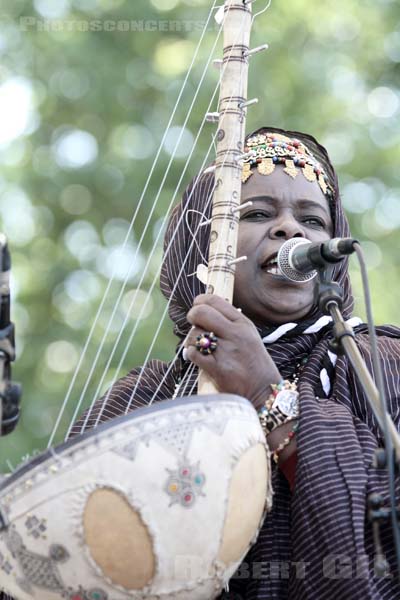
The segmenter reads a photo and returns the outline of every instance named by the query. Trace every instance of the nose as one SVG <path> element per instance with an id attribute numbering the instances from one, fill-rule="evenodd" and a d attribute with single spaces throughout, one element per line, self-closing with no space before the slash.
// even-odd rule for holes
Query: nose
<path id="1" fill-rule="evenodd" d="M 287 213 L 278 218 L 272 226 L 269 232 L 269 237 L 272 239 L 290 239 L 294 237 L 306 238 L 305 232 L 300 223 L 296 220 L 292 214 Z"/>

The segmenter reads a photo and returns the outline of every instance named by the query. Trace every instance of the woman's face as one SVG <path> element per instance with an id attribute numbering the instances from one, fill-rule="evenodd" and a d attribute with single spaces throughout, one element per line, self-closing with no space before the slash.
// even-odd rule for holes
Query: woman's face
<path id="1" fill-rule="evenodd" d="M 233 304 L 238 307 L 256 324 L 274 323 L 278 324 L 301 319 L 310 311 L 314 300 L 315 278 L 305 283 L 292 282 L 281 276 L 267 270 L 266 263 L 271 257 L 275 256 L 283 243 L 292 237 L 300 237 L 313 241 L 325 241 L 333 236 L 333 226 L 328 203 L 317 181 L 309 182 L 300 171 L 294 180 L 284 172 L 282 166 L 277 166 L 271 175 L 266 176 L 259 174 L 255 168 L 252 175 L 242 187 L 241 205 L 252 200 L 253 205 L 240 211 L 241 218 L 239 228 L 237 256 L 247 255 L 247 260 L 236 265 L 236 272 Z"/>

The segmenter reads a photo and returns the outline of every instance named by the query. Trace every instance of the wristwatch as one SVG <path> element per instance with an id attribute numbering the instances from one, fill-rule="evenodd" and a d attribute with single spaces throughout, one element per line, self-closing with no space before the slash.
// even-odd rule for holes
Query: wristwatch
<path id="1" fill-rule="evenodd" d="M 299 412 L 298 391 L 288 389 L 284 389 L 279 391 L 272 405 L 272 409 L 277 409 L 283 416 L 288 417 L 294 418 L 298 416 Z"/>
<path id="2" fill-rule="evenodd" d="M 266 432 L 270 433 L 277 427 L 284 424 L 285 422 L 295 419 L 299 414 L 298 392 L 290 389 L 284 389 L 278 392 L 272 405 L 265 415 L 264 420 Z"/>

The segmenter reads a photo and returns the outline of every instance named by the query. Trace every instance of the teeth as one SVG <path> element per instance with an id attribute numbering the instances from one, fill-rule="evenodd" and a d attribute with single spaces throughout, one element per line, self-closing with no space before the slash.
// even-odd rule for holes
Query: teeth
<path id="1" fill-rule="evenodd" d="M 280 274 L 280 269 L 279 271 L 277 263 L 275 263 L 268 267 L 266 270 L 269 273 L 276 274 Z"/>
<path id="2" fill-rule="evenodd" d="M 273 273 L 275 274 L 280 273 L 277 266 L 277 257 L 275 257 L 268 261 L 264 268 L 268 271 L 267 272 Z"/>

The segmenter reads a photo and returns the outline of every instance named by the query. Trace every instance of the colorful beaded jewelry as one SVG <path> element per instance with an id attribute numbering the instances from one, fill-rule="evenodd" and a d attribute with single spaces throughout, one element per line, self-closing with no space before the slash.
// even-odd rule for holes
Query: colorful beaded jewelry
<path id="1" fill-rule="evenodd" d="M 282 441 L 272 454 L 272 458 L 275 464 L 277 464 L 279 460 L 279 458 L 283 450 L 290 445 L 291 442 L 295 435 L 298 428 L 298 422 L 296 422 L 286 438 Z"/>
<path id="2" fill-rule="evenodd" d="M 296 418 L 299 414 L 297 384 L 288 380 L 283 380 L 278 384 L 271 384 L 272 392 L 261 409 L 258 414 L 262 428 L 266 436 L 276 428 L 283 424 Z"/>
<path id="3" fill-rule="evenodd" d="M 316 159 L 306 146 L 299 140 L 290 138 L 281 134 L 264 133 L 266 134 L 258 134 L 247 139 L 243 158 L 242 181 L 244 184 L 253 173 L 251 167 L 256 166 L 259 173 L 263 175 L 269 175 L 274 171 L 277 164 L 285 165 L 284 172 L 295 179 L 300 169 L 308 182 L 317 181 L 321 189 L 325 195 L 330 197 L 334 195 L 334 190 L 322 166 Z"/>

